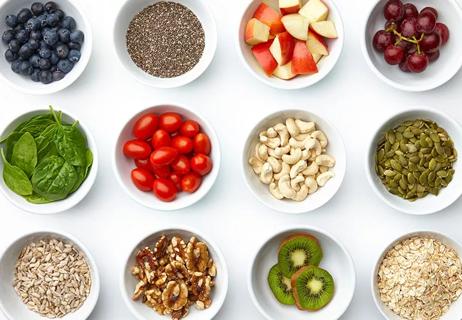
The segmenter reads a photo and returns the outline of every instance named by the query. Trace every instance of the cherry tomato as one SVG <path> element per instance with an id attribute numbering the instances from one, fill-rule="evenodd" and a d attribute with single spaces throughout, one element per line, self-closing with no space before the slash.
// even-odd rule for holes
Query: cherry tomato
<path id="1" fill-rule="evenodd" d="M 180 130 L 181 135 L 191 138 L 193 138 L 198 134 L 200 133 L 200 126 L 196 121 L 192 120 L 188 120 L 184 122 L 181 127 Z"/>
<path id="2" fill-rule="evenodd" d="M 212 170 L 213 166 L 211 158 L 203 154 L 198 154 L 193 157 L 190 160 L 191 169 L 202 176 L 206 175 Z"/>
<path id="3" fill-rule="evenodd" d="M 144 169 L 140 168 L 136 168 L 132 170 L 131 175 L 132 182 L 134 183 L 136 187 L 142 191 L 151 191 L 153 187 L 154 178 L 152 174 L 148 171 Z"/>
<path id="4" fill-rule="evenodd" d="M 194 139 L 194 149 L 195 153 L 200 153 L 205 155 L 209 155 L 211 151 L 211 143 L 209 138 L 206 134 L 202 133 L 199 133 Z"/>
<path id="5" fill-rule="evenodd" d="M 153 172 L 157 178 L 167 178 L 169 177 L 171 173 L 171 169 L 170 168 L 167 164 L 166 166 L 162 166 L 152 167 Z"/>
<path id="6" fill-rule="evenodd" d="M 167 112 L 169 113 L 165 113 L 160 116 L 160 127 L 170 133 L 171 133 L 175 132 L 179 130 L 182 124 L 182 116 L 177 113 L 171 112 Z"/>
<path id="7" fill-rule="evenodd" d="M 138 168 L 146 170 L 150 172 L 153 172 L 152 166 L 151 165 L 149 159 L 136 159 L 135 162 L 135 164 Z"/>
<path id="8" fill-rule="evenodd" d="M 171 173 L 169 177 L 169 178 L 175 185 L 178 191 L 181 191 L 181 182 L 182 178 L 181 175 L 180 175 L 176 173 Z"/>
<path id="9" fill-rule="evenodd" d="M 130 140 L 125 143 L 123 147 L 123 152 L 127 157 L 135 159 L 146 159 L 150 156 L 151 152 L 151 146 L 146 142 L 142 140 Z"/>
<path id="10" fill-rule="evenodd" d="M 177 173 L 181 175 L 184 175 L 190 172 L 190 164 L 189 159 L 185 156 L 179 156 L 171 165 L 171 167 L 175 173 Z"/>
<path id="11" fill-rule="evenodd" d="M 186 154 L 190 153 L 193 149 L 193 143 L 191 139 L 187 137 L 181 136 L 176 136 L 172 139 L 172 143 L 171 146 L 179 151 L 180 154 Z"/>
<path id="12" fill-rule="evenodd" d="M 156 197 L 162 201 L 169 202 L 173 201 L 176 197 L 177 193 L 177 190 L 175 185 L 171 180 L 163 178 L 158 179 L 154 180 L 153 187 L 153 192 Z"/>
<path id="13" fill-rule="evenodd" d="M 182 178 L 181 183 L 181 189 L 186 192 L 190 193 L 194 193 L 200 186 L 202 182 L 202 177 L 196 173 L 189 173 Z"/>
<path id="14" fill-rule="evenodd" d="M 133 127 L 133 133 L 136 138 L 145 140 L 151 137 L 157 128 L 159 123 L 159 117 L 155 114 L 148 114 L 141 116 L 135 123 Z"/>
<path id="15" fill-rule="evenodd" d="M 160 130 L 155 131 L 152 137 L 152 139 L 151 143 L 154 149 L 157 149 L 166 146 L 170 146 L 171 142 L 170 134 L 166 131 L 162 129 L 158 129 Z"/>
<path id="16" fill-rule="evenodd" d="M 150 161 L 152 166 L 155 167 L 163 166 L 171 164 L 177 157 L 178 155 L 178 150 L 174 148 L 170 147 L 162 147 L 158 149 L 154 151 L 153 151 L 150 157 Z"/>

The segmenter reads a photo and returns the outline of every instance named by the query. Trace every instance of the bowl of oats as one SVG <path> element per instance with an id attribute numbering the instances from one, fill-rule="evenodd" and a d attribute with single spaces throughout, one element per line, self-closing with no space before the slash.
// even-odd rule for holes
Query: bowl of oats
<path id="1" fill-rule="evenodd" d="M 127 259 L 121 278 L 121 290 L 124 301 L 137 320 L 153 320 L 168 319 L 177 320 L 185 318 L 192 320 L 209 320 L 215 317 L 221 308 L 225 300 L 228 287 L 228 273 L 226 263 L 222 254 L 218 247 L 205 236 L 188 228 L 177 227 L 156 231 L 145 237 L 134 246 Z"/>
<path id="2" fill-rule="evenodd" d="M 373 298 L 380 312 L 386 319 L 395 320 L 434 319 L 449 320 L 462 318 L 462 273 L 462 246 L 455 240 L 438 232 L 430 231 L 419 231 L 406 234 L 393 241 L 383 252 L 373 271 L 371 285 Z"/>
<path id="3" fill-rule="evenodd" d="M 10 245 L 0 257 L 0 309 L 9 320 L 20 319 L 36 320 L 50 318 L 58 318 L 66 320 L 83 320 L 88 318 L 96 305 L 99 296 L 100 282 L 97 266 L 90 253 L 81 242 L 69 234 L 53 231 L 41 231 L 24 235 Z"/>

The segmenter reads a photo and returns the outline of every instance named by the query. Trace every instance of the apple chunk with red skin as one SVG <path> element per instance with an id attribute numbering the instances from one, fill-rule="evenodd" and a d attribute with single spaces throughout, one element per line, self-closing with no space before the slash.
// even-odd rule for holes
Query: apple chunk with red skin
<path id="1" fill-rule="evenodd" d="M 315 22 L 311 24 L 311 28 L 318 34 L 326 38 L 333 39 L 337 38 L 338 36 L 335 25 L 332 21 L 318 21 L 320 22 Z"/>
<path id="2" fill-rule="evenodd" d="M 320 0 L 309 0 L 302 8 L 299 12 L 302 16 L 306 17 L 310 22 L 311 23 L 326 20 L 329 14 L 329 10 L 327 6 Z"/>
<path id="3" fill-rule="evenodd" d="M 245 34 L 245 40 L 247 44 L 251 45 L 255 45 L 260 43 L 267 42 L 269 38 L 270 27 L 256 19 L 257 18 L 252 18 L 247 24 Z"/>
<path id="4" fill-rule="evenodd" d="M 273 41 L 271 39 L 270 41 L 256 45 L 251 49 L 254 56 L 264 71 L 268 76 L 271 76 L 276 68 L 277 68 L 278 64 L 277 62 L 271 53 L 269 49 Z"/>
<path id="5" fill-rule="evenodd" d="M 292 72 L 292 63 L 290 62 L 284 65 L 280 65 L 274 70 L 273 75 L 278 78 L 284 80 L 289 80 L 297 76 L 297 75 Z"/>
<path id="6" fill-rule="evenodd" d="M 294 38 L 305 41 L 308 39 L 309 20 L 299 14 L 291 14 L 283 16 L 281 20 L 285 28 Z"/>
<path id="7" fill-rule="evenodd" d="M 329 53 L 327 45 L 322 37 L 313 31 L 309 30 L 307 43 L 306 43 L 310 52 L 314 55 L 315 54 L 317 54 L 325 56 L 329 55 Z"/>
<path id="8" fill-rule="evenodd" d="M 301 0 L 279 0 L 279 8 L 282 14 L 285 15 L 295 13 L 299 13 L 297 12 L 301 9 L 302 3 L 301 5 Z"/>
<path id="9" fill-rule="evenodd" d="M 282 15 L 274 9 L 264 3 L 261 3 L 255 12 L 253 17 L 270 27 L 270 33 L 274 36 L 280 33 L 285 31 L 284 27 L 281 21 Z"/>
<path id="10" fill-rule="evenodd" d="M 287 32 L 284 32 L 277 35 L 272 44 L 270 48 L 270 51 L 275 59 L 279 65 L 284 65 L 288 63 L 292 58 L 295 43 L 295 39 Z"/>
<path id="11" fill-rule="evenodd" d="M 291 64 L 292 62 L 292 73 L 301 75 L 314 74 L 318 72 L 317 66 L 315 61 L 305 42 L 303 41 L 296 41 L 292 59 Z"/>

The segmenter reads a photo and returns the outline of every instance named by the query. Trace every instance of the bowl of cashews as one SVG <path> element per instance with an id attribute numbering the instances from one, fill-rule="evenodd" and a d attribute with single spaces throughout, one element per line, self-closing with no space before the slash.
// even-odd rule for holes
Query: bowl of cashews
<path id="1" fill-rule="evenodd" d="M 252 193 L 265 205 L 277 211 L 288 213 L 297 214 L 313 211 L 319 208 L 332 199 L 339 189 L 344 179 L 346 168 L 346 154 L 343 141 L 337 130 L 325 120 L 314 113 L 305 110 L 289 109 L 276 112 L 265 117 L 253 128 L 249 134 L 243 150 L 242 165 L 244 179 Z"/>

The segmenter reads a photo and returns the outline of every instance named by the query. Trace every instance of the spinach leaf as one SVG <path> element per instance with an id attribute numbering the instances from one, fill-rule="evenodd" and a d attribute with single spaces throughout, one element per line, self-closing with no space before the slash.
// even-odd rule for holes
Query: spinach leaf
<path id="1" fill-rule="evenodd" d="M 51 155 L 42 160 L 37 166 L 32 177 L 32 184 L 34 192 L 52 201 L 62 200 L 67 197 L 74 187 L 78 179 L 77 173 L 74 167 L 63 158 L 56 155 Z"/>
<path id="2" fill-rule="evenodd" d="M 59 155 L 63 157 L 69 163 L 74 166 L 79 166 L 84 167 L 86 164 L 86 139 L 77 127 L 77 122 L 70 126 L 64 126 L 62 125 L 58 126 L 55 137 L 55 142 Z"/>
<path id="3" fill-rule="evenodd" d="M 57 151 L 55 146 L 54 139 L 56 132 L 57 128 L 57 124 L 55 123 L 46 128 L 40 135 L 40 136 L 35 139 L 37 146 L 38 159 L 39 161 L 47 156 L 47 155 L 52 154 L 57 154 Z"/>
<path id="4" fill-rule="evenodd" d="M 89 149 L 87 149 L 86 154 L 86 163 L 85 174 L 85 178 L 88 177 L 90 170 L 93 164 L 93 154 L 91 150 Z"/>
<path id="5" fill-rule="evenodd" d="M 36 116 L 32 118 L 26 123 L 15 129 L 15 132 L 21 133 L 22 134 L 26 132 L 27 132 L 31 133 L 34 138 L 38 136 L 50 125 L 54 123 L 53 116 L 50 114 L 44 114 L 46 115 L 42 115 Z"/>
<path id="6" fill-rule="evenodd" d="M 31 195 L 33 190 L 32 185 L 29 179 L 22 169 L 12 165 L 6 160 L 5 155 L 2 148 L 0 152 L 3 160 L 4 167 L 3 172 L 3 178 L 8 188 L 17 194 L 22 196 L 26 196 Z"/>
<path id="7" fill-rule="evenodd" d="M 5 150 L 6 155 L 5 156 L 8 161 L 10 162 L 13 151 L 14 146 L 21 136 L 22 135 L 16 132 L 12 132 L 8 137 L 5 144 L 6 144 L 6 152 Z"/>
<path id="8" fill-rule="evenodd" d="M 26 131 L 16 143 L 13 148 L 13 151 L 11 157 L 11 164 L 18 167 L 24 171 L 29 177 L 32 175 L 34 169 L 37 164 L 37 149 L 35 141 L 32 135 Z"/>
<path id="9" fill-rule="evenodd" d="M 52 202 L 48 199 L 35 193 L 32 193 L 34 194 L 25 197 L 25 199 L 29 202 L 33 204 L 44 204 Z"/>

